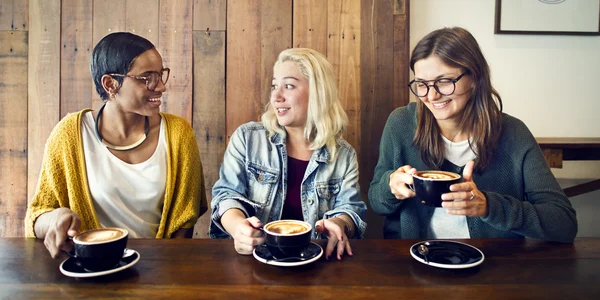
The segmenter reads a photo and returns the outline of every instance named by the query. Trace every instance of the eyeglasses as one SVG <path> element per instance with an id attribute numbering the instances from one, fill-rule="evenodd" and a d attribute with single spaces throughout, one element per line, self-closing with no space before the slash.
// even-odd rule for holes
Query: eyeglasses
<path id="1" fill-rule="evenodd" d="M 122 74 L 107 74 L 113 76 L 128 77 L 139 80 L 145 80 L 147 89 L 153 91 L 157 86 L 160 80 L 165 85 L 169 79 L 170 69 L 168 68 L 164 68 L 159 72 L 153 71 L 147 72 L 148 76 L 138 76 Z"/>
<path id="2" fill-rule="evenodd" d="M 430 86 L 433 86 L 436 91 L 440 94 L 445 96 L 449 96 L 453 94 L 456 87 L 456 83 L 468 72 L 464 72 L 459 76 L 455 79 L 441 78 L 434 81 L 433 80 L 433 84 L 427 84 L 426 81 L 420 81 L 412 80 L 408 85 L 412 93 L 418 97 L 425 97 L 429 92 Z"/>

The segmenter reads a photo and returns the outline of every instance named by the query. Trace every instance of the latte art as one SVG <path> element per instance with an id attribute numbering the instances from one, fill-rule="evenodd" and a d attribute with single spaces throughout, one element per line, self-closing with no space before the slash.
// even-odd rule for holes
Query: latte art
<path id="1" fill-rule="evenodd" d="M 429 171 L 427 172 L 418 172 L 415 176 L 427 179 L 448 180 L 455 179 L 459 177 L 458 175 L 452 173 L 440 171 L 436 172 Z"/>
<path id="2" fill-rule="evenodd" d="M 103 229 L 91 230 L 83 233 L 76 236 L 74 240 L 79 243 L 88 243 L 90 244 L 107 242 L 119 239 L 126 235 L 124 231 L 114 228 L 105 228 Z"/>
<path id="3" fill-rule="evenodd" d="M 301 223 L 292 222 L 286 221 L 282 221 L 284 222 L 276 222 L 268 225 L 265 229 L 273 233 L 285 235 L 297 234 L 300 233 L 305 232 L 310 229 L 303 224 Z"/>

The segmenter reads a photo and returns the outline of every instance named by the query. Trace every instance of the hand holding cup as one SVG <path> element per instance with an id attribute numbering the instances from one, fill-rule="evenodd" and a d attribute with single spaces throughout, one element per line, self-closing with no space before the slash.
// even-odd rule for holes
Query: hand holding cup
<path id="1" fill-rule="evenodd" d="M 463 215 L 472 217 L 479 216 L 486 216 L 488 212 L 487 199 L 483 193 L 479 190 L 473 180 L 472 176 L 474 167 L 474 162 L 469 160 L 463 171 L 463 182 L 450 186 L 450 193 L 446 193 L 441 196 L 443 201 L 442 207 L 446 208 L 447 213 L 455 215 Z"/>
<path id="2" fill-rule="evenodd" d="M 253 253 L 254 248 L 264 243 L 265 239 L 262 229 L 263 223 L 256 217 L 254 216 L 249 218 L 241 220 L 235 228 L 235 232 L 233 235 L 234 242 L 234 246 L 236 250 L 239 254 L 245 255 L 249 255 Z"/>

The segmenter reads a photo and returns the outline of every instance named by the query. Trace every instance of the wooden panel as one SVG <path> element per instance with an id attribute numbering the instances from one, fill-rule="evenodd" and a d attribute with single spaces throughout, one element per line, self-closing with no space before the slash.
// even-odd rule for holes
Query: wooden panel
<path id="1" fill-rule="evenodd" d="M 28 86 L 28 130 L 27 134 L 28 146 L 27 167 L 28 181 L 28 194 L 27 199 L 31 199 L 36 187 L 41 165 L 45 143 L 52 129 L 59 120 L 60 112 L 60 86 L 56 83 L 60 75 L 60 20 L 61 12 L 60 0 L 30 0 L 30 9 L 31 19 L 29 31 Z"/>
<path id="2" fill-rule="evenodd" d="M 192 123 L 192 66 L 193 62 L 192 57 L 192 45 L 193 41 L 192 32 L 192 0 L 161 0 L 159 9 L 160 13 L 159 46 L 158 49 L 162 56 L 166 66 L 170 66 L 171 70 L 169 82 L 167 85 L 167 92 L 163 96 L 162 110 L 185 118 L 188 122 Z"/>
<path id="3" fill-rule="evenodd" d="M 28 0 L 2 0 L 0 3 L 0 30 L 2 31 L 23 30 L 28 31 L 28 10 L 29 4 Z"/>
<path id="4" fill-rule="evenodd" d="M 146 38 L 158 46 L 158 41 L 159 25 L 158 18 L 159 0 L 109 0 L 105 1 L 94 1 L 93 16 L 93 44 L 94 46 L 105 36 L 113 32 L 119 32 L 124 31 L 131 32 Z M 96 91 L 92 80 L 92 87 L 91 96 L 93 109 L 98 109 L 103 103 L 100 97 Z"/>
<path id="5" fill-rule="evenodd" d="M 561 149 L 543 149 L 543 153 L 546 161 L 549 167 L 552 168 L 562 168 L 563 156 L 563 150 Z"/>
<path id="6" fill-rule="evenodd" d="M 89 70 L 89 61 L 92 50 L 92 0 L 62 0 L 62 9 L 61 40 L 62 47 L 61 50 L 61 74 L 60 78 L 61 88 L 61 109 L 60 113 L 61 117 L 65 116 L 68 112 L 75 112 L 87 107 L 91 107 L 91 97 L 92 83 Z"/>
<path id="7" fill-rule="evenodd" d="M 23 221 L 27 204 L 27 100 L 27 71 L 28 49 L 28 33 L 24 31 L 0 31 L 0 71 L 0 76 L 2 80 L 0 84 L 0 168 L 2 175 L 0 182 L 0 236 L 8 237 L 23 236 L 24 231 Z"/>
<path id="8" fill-rule="evenodd" d="M 127 0 L 126 9 L 126 31 L 131 32 L 146 38 L 150 41 L 158 48 L 159 42 L 159 0 Z"/>
<path id="9" fill-rule="evenodd" d="M 273 66 L 280 52 L 284 50 L 292 47 L 292 23 L 291 19 L 292 13 L 292 0 L 262 0 L 261 23 L 261 57 L 260 106 L 263 112 L 265 106 L 270 100 L 270 88 L 273 76 Z"/>
<path id="10" fill-rule="evenodd" d="M 409 0 L 404 0 L 403 10 L 404 14 L 400 14 L 394 15 L 394 21 L 393 25 L 394 31 L 394 55 L 394 68 L 393 75 L 395 84 L 393 86 L 393 102 L 394 108 L 407 105 L 409 102 L 409 90 L 407 85 L 409 81 L 409 75 L 410 71 L 409 64 L 410 49 L 409 24 Z"/>
<path id="11" fill-rule="evenodd" d="M 327 55 L 328 59 L 332 64 L 336 74 L 341 101 L 349 119 L 349 125 L 348 130 L 344 137 L 356 150 L 359 157 L 360 157 L 360 86 L 360 52 L 361 34 L 360 29 L 361 23 L 360 19 L 361 15 L 361 2 L 349 0 L 329 0 L 328 5 L 328 24 L 329 36 L 327 48 Z"/>
<path id="12" fill-rule="evenodd" d="M 359 157 L 360 169 L 361 198 L 367 202 L 368 196 L 368 188 L 373 176 L 379 153 L 379 145 L 384 126 L 387 120 L 387 115 L 396 107 L 393 103 L 394 77 L 390 76 L 394 71 L 394 48 L 393 3 L 389 1 L 367 0 L 361 0 L 361 20 L 371 20 L 367 22 L 361 22 L 361 76 L 360 80 L 361 88 L 361 138 L 360 142 L 361 156 Z M 383 219 L 370 210 L 367 213 L 367 231 L 370 237 L 382 238 Z"/>
<path id="13" fill-rule="evenodd" d="M 226 127 L 228 139 L 238 126 L 246 122 L 259 119 L 262 109 L 261 105 L 260 80 L 258 75 L 261 71 L 260 61 L 261 53 L 260 42 L 261 44 L 260 32 L 261 0 L 229 0 L 227 7 L 227 17 L 228 21 L 226 55 L 226 90 L 227 100 L 226 111 L 227 119 Z"/>
<path id="14" fill-rule="evenodd" d="M 195 0 L 194 3 L 193 30 L 211 31 L 221 31 L 226 30 L 227 4 L 227 0 Z"/>
<path id="15" fill-rule="evenodd" d="M 409 0 L 393 0 L 394 10 L 393 14 L 396 15 L 408 15 L 409 9 Z"/>
<path id="16" fill-rule="evenodd" d="M 225 42 L 226 36 L 224 31 L 194 31 L 194 62 L 193 66 L 194 80 L 194 94 L 193 125 L 201 157 L 207 197 L 210 204 L 212 188 L 219 177 L 219 172 L 226 146 L 225 111 Z M 203 215 L 195 226 L 195 237 L 206 238 L 210 221 L 210 211 Z"/>
<path id="17" fill-rule="evenodd" d="M 325 54 L 327 53 L 327 38 L 328 34 L 327 29 L 327 9 L 328 5 L 327 1 L 319 0 L 294 0 L 293 6 L 293 29 L 293 47 L 311 48 Z"/>
<path id="18" fill-rule="evenodd" d="M 92 20 L 93 26 L 92 30 L 93 34 L 92 41 L 94 47 L 105 36 L 113 32 L 125 31 L 126 27 L 126 4 L 130 1 L 116 0 L 106 0 L 104 1 L 94 1 L 93 6 L 93 13 Z M 103 103 L 95 88 L 93 81 L 90 76 L 91 84 L 91 104 L 93 109 L 99 109 Z"/>

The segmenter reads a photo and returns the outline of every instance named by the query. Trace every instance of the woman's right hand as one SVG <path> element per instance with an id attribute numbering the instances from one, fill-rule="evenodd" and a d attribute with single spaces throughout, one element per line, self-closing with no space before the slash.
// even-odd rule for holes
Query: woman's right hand
<path id="1" fill-rule="evenodd" d="M 53 258 L 57 258 L 61 256 L 62 252 L 68 252 L 72 250 L 73 246 L 72 241 L 68 240 L 68 237 L 74 237 L 78 233 L 81 223 L 79 216 L 71 210 L 67 208 L 58 208 L 50 212 L 41 215 L 36 222 L 36 225 L 41 225 L 45 226 L 44 244 Z M 38 224 L 38 222 L 42 222 L 45 224 Z"/>
<path id="2" fill-rule="evenodd" d="M 397 169 L 397 170 L 390 174 L 389 180 L 389 184 L 391 192 L 397 199 L 402 200 L 416 196 L 416 193 L 407 186 L 407 184 L 413 185 L 413 179 L 412 175 L 418 170 L 409 165 L 405 165 Z"/>
<path id="3" fill-rule="evenodd" d="M 235 250 L 240 254 L 245 255 L 251 255 L 255 247 L 261 245 L 265 242 L 265 238 L 264 233 L 261 229 L 263 225 L 261 221 L 256 217 L 254 216 L 249 218 L 240 220 L 235 227 L 235 231 L 233 235 L 234 243 Z"/>

